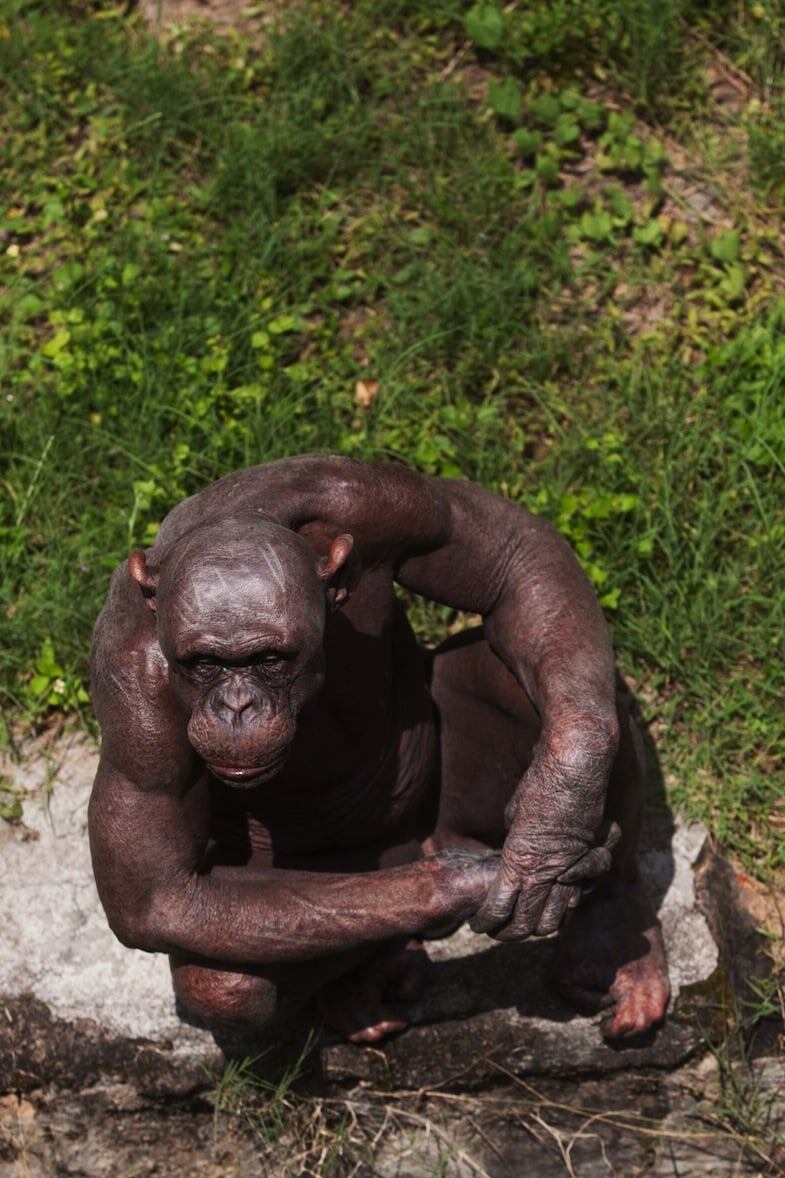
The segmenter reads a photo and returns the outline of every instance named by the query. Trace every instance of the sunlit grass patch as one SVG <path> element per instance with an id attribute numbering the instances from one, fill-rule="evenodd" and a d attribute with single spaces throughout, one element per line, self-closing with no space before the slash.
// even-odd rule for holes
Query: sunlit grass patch
<path id="1" fill-rule="evenodd" d="M 16 0 L 2 14 L 0 73 L 5 124 L 0 150 L 0 405 L 3 699 L 14 716 L 45 717 L 60 679 L 64 707 L 82 699 L 90 631 L 111 571 L 133 545 L 152 541 L 158 521 L 177 500 L 236 467 L 312 449 L 411 462 L 431 474 L 473 478 L 551 517 L 574 544 L 610 617 L 620 656 L 660 723 L 660 752 L 673 798 L 765 870 L 781 860 L 782 670 L 783 461 L 782 244 L 777 216 L 722 173 L 733 157 L 700 155 L 700 118 L 711 100 L 704 72 L 716 40 L 748 72 L 761 29 L 727 4 L 535 4 L 518 7 L 418 2 L 299 5 L 257 43 L 185 30 L 160 40 L 109 5 L 53 6 Z M 776 144 L 781 62 L 769 51 L 756 76 L 760 106 L 729 116 L 759 191 L 772 201 L 781 186 Z M 447 620 L 440 609 L 419 607 L 414 616 L 431 633 Z"/>

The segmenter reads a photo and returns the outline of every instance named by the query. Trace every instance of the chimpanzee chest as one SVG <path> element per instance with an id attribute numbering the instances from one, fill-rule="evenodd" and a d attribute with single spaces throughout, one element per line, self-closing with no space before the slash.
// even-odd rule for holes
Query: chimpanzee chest
<path id="1" fill-rule="evenodd" d="M 220 845 L 244 846 L 255 863 L 282 866 L 295 855 L 393 845 L 407 838 L 425 816 L 433 796 L 437 763 L 437 742 L 435 713 L 429 690 L 429 656 L 416 642 L 401 607 L 394 607 L 389 623 L 377 636 L 359 632 L 345 623 L 326 637 L 327 676 L 324 691 L 303 711 L 287 762 L 278 777 L 244 792 L 213 781 L 213 836 Z"/>

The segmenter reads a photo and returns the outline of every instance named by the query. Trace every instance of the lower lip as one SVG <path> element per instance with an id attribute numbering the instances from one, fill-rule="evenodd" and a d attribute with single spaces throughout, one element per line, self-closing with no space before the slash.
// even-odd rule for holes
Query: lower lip
<path id="1" fill-rule="evenodd" d="M 230 784 L 243 785 L 253 785 L 269 775 L 269 770 L 254 768 L 234 768 L 212 765 L 207 766 L 212 773 L 220 779 Z"/>

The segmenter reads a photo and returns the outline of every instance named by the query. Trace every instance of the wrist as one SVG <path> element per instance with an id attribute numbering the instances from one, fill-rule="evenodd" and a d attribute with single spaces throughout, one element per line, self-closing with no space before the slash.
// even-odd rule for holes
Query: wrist
<path id="1" fill-rule="evenodd" d="M 615 710 L 597 709 L 564 717 L 553 715 L 544 724 L 535 755 L 535 761 L 542 761 L 557 778 L 590 780 L 596 776 L 604 782 L 618 752 L 620 739 L 620 728 Z"/>
<path id="2" fill-rule="evenodd" d="M 451 848 L 440 852 L 431 860 L 439 873 L 439 882 L 437 886 L 433 911 L 435 920 L 466 919 L 484 902 L 488 890 L 498 871 L 501 856 L 495 852 L 482 852 L 461 848 Z"/>
<path id="3" fill-rule="evenodd" d="M 580 831 L 583 837 L 591 837 L 601 823 L 606 801 L 609 772 L 613 763 L 612 755 L 584 755 L 583 750 L 566 755 L 539 744 L 531 765 L 520 782 L 505 812 L 507 826 L 511 829 L 521 824 L 521 834 L 542 828 L 557 832 Z"/>

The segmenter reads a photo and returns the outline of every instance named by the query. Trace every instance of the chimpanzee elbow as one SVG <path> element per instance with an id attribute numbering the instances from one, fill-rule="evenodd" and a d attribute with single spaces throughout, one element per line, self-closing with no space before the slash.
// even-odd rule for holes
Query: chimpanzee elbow
<path id="1" fill-rule="evenodd" d="M 155 917 L 152 910 L 140 911 L 127 910 L 107 914 L 110 928 L 119 941 L 126 947 L 152 953 L 157 952 L 168 952 L 169 948 L 161 921 Z"/>

